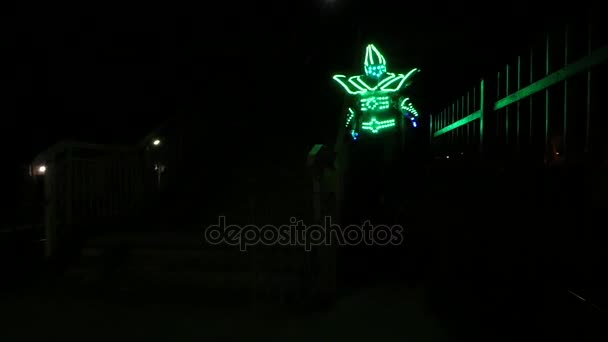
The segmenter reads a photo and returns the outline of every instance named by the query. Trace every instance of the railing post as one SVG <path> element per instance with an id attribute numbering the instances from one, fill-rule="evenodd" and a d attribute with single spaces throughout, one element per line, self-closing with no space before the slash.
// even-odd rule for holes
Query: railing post
<path id="1" fill-rule="evenodd" d="M 56 168 L 56 164 L 47 164 L 47 169 L 44 175 L 44 210 L 45 248 L 45 255 L 47 258 L 51 258 L 55 256 L 57 251 L 57 219 L 56 182 L 57 177 Z"/>
<path id="2" fill-rule="evenodd" d="M 485 94 L 485 83 L 483 79 L 480 82 L 480 96 L 479 94 L 480 102 L 480 118 L 479 141 L 479 150 L 482 159 L 485 159 L 486 149 L 485 145 L 486 141 L 485 136 L 485 122 L 487 114 L 488 106 L 486 105 Z"/>
<path id="3" fill-rule="evenodd" d="M 569 91 L 568 80 L 566 79 L 563 86 L 563 121 L 562 144 L 562 152 L 567 158 L 571 160 L 573 159 L 569 152 L 568 135 L 568 125 L 569 121 L 568 114 L 569 116 L 568 109 L 569 104 L 568 99 Z M 567 24 L 566 26 L 564 36 L 564 66 L 567 66 L 569 61 L 568 51 L 569 37 L 569 29 Z"/>
<path id="4" fill-rule="evenodd" d="M 529 96 L 529 100 L 528 125 L 529 134 L 528 135 L 528 147 L 529 149 L 533 147 L 534 137 L 534 122 L 535 124 L 534 115 L 534 107 L 533 96 Z M 534 49 L 532 48 L 530 49 L 529 70 L 529 84 L 532 84 L 534 81 Z"/>
<path id="5" fill-rule="evenodd" d="M 467 136 L 466 140 L 467 152 L 468 154 L 470 152 L 470 148 L 471 132 L 474 131 L 470 128 L 475 124 L 474 122 L 469 124 L 466 127 L 466 132 Z M 472 112 L 470 106 L 470 91 L 468 91 L 466 97 L 466 109 L 465 111 L 466 115 L 470 115 Z"/>
<path id="6" fill-rule="evenodd" d="M 504 130 L 505 134 L 505 138 L 504 142 L 505 146 L 505 150 L 510 152 L 510 145 L 509 147 L 510 142 L 509 135 L 510 135 L 509 124 L 509 107 L 508 105 L 505 109 L 505 128 Z M 510 93 L 510 65 L 508 64 L 506 65 L 505 78 L 505 97 L 509 95 Z"/>
<path id="7" fill-rule="evenodd" d="M 545 110 L 544 133 L 544 144 L 543 155 L 546 163 L 547 161 L 550 151 L 550 139 L 549 135 L 550 119 L 550 113 L 549 88 L 546 88 L 544 94 L 545 92 Z M 545 45 L 545 77 L 549 75 L 550 71 L 550 40 L 549 35 L 547 35 Z"/>
<path id="8" fill-rule="evenodd" d="M 586 103 L 585 112 L 586 116 L 585 123 L 585 137 L 584 150 L 587 155 L 590 151 L 591 137 L 590 139 L 591 129 L 591 75 L 591 70 L 588 70 L 586 77 Z M 587 23 L 587 56 L 590 56 L 592 51 L 592 27 L 591 23 Z"/>
<path id="9" fill-rule="evenodd" d="M 495 93 L 496 99 L 500 99 L 501 97 L 501 71 L 497 72 L 497 76 L 495 86 Z M 495 129 L 496 136 L 497 139 L 501 131 L 500 130 L 500 124 L 499 120 L 494 120 L 494 124 L 496 124 L 492 127 Z M 496 111 L 496 114 L 500 113 L 500 111 Z"/>
<path id="10" fill-rule="evenodd" d="M 474 112 L 478 110 L 477 93 L 477 87 L 474 87 L 472 91 L 472 103 L 471 101 L 472 106 L 471 111 Z M 478 130 L 475 125 L 473 126 L 472 127 L 472 141 L 474 141 L 474 137 L 476 136 Z"/>
<path id="11" fill-rule="evenodd" d="M 433 117 L 432 113 L 429 117 L 429 144 L 432 145 L 433 141 L 433 134 L 434 126 Z"/>
<path id="12" fill-rule="evenodd" d="M 327 222 L 329 217 L 331 222 L 339 223 L 341 219 L 340 215 L 342 191 L 342 184 L 344 173 L 347 166 L 344 162 L 345 154 L 348 152 L 343 144 L 338 155 L 325 145 L 317 144 L 309 153 L 307 163 L 312 178 L 313 192 L 313 222 L 320 225 Z M 319 299 L 332 301 L 335 291 L 336 251 L 337 245 L 316 246 L 315 252 L 307 255 L 309 262 L 314 262 L 316 269 L 316 275 L 314 281 L 314 295 L 319 297 Z M 335 159 L 340 156 L 340 160 Z"/>
<path id="13" fill-rule="evenodd" d="M 516 105 L 516 149 L 517 157 L 520 158 L 521 147 L 520 132 L 521 129 L 520 116 L 521 101 L 518 101 Z M 518 92 L 521 88 L 521 56 L 518 56 L 517 61 L 517 81 L 516 88 Z"/>
<path id="14" fill-rule="evenodd" d="M 459 127 L 460 133 L 460 138 L 461 152 L 462 152 L 467 148 L 466 143 L 468 142 L 467 138 L 463 138 L 463 137 L 466 133 L 470 124 L 470 123 L 465 126 Z M 459 120 L 465 117 L 471 113 L 465 112 L 465 96 L 463 95 L 461 96 L 460 107 L 460 116 Z"/>

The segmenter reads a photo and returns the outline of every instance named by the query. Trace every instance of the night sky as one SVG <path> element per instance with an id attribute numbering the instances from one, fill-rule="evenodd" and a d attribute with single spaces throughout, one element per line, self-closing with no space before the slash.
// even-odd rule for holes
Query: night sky
<path id="1" fill-rule="evenodd" d="M 390 70 L 398 72 L 417 66 L 423 70 L 412 89 L 422 114 L 432 111 L 474 85 L 486 72 L 493 71 L 516 56 L 518 48 L 526 45 L 530 32 L 543 27 L 546 21 L 534 19 L 534 9 L 515 15 L 517 6 L 499 15 L 484 15 L 484 8 L 462 5 L 460 9 L 417 9 L 406 3 L 400 7 L 385 1 L 312 0 L 308 1 L 242 5 L 238 3 L 209 3 L 204 7 L 175 15 L 124 11 L 101 12 L 90 10 L 72 12 L 61 10 L 17 13 L 5 24 L 7 37 L 2 48 L 10 66 L 3 87 L 3 146 L 11 146 L 5 154 L 12 165 L 29 161 L 35 154 L 56 141 L 68 139 L 107 143 L 134 143 L 167 118 L 181 111 L 197 111 L 210 118 L 213 128 L 201 134 L 211 140 L 221 137 L 229 144 L 280 145 L 283 153 L 291 150 L 300 157 L 313 143 L 334 141 L 336 116 L 343 100 L 340 90 L 331 80 L 331 74 L 360 72 L 364 44 L 375 42 L 387 58 Z M 560 16 L 548 15 L 553 22 Z"/>

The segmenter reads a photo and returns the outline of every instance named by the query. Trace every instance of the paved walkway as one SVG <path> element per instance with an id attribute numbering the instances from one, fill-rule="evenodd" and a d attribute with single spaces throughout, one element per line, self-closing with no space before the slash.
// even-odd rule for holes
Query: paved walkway
<path id="1" fill-rule="evenodd" d="M 135 338 L 156 341 L 203 341 L 242 340 L 246 338 L 263 338 L 267 340 L 289 340 L 302 341 L 319 340 L 334 341 L 347 340 L 351 341 L 388 340 L 436 341 L 457 340 L 456 335 L 469 336 L 468 341 L 474 339 L 472 335 L 477 328 L 473 325 L 455 330 L 453 326 L 447 325 L 430 310 L 424 292 L 420 289 L 394 285 L 359 291 L 338 301 L 329 311 L 312 315 L 299 315 L 268 311 L 213 309 L 206 308 L 199 304 L 161 300 L 162 294 L 149 293 L 149 301 L 143 300 L 141 295 L 136 301 L 128 296 L 108 297 L 92 293 L 85 295 L 60 292 L 44 293 L 4 294 L 0 299 L 3 303 L 1 310 L 3 325 L 0 337 L 5 341 L 48 339 L 102 341 L 113 339 Z"/>

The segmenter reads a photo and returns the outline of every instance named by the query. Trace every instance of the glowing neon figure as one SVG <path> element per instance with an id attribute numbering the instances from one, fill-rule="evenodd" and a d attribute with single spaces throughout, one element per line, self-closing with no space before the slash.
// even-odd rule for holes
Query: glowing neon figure
<path id="1" fill-rule="evenodd" d="M 409 98 L 400 97 L 399 92 L 409 86 L 413 75 L 420 72 L 416 67 L 405 74 L 395 74 L 387 71 L 386 59 L 373 44 L 369 44 L 366 48 L 364 63 L 364 75 L 347 76 L 343 75 L 336 75 L 332 78 L 350 95 L 356 98 L 355 108 L 349 108 L 346 117 L 346 127 L 350 129 L 352 138 L 356 140 L 362 130 L 373 134 L 398 126 L 398 121 L 391 108 L 398 110 L 414 127 L 418 126 L 416 119 L 418 114 Z"/>

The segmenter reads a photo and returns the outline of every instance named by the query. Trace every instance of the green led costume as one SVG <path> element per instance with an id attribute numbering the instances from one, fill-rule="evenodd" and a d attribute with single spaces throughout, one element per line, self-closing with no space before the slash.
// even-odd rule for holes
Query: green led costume
<path id="1" fill-rule="evenodd" d="M 345 124 L 354 141 L 362 134 L 375 134 L 390 130 L 398 129 L 400 116 L 408 120 L 414 128 L 418 126 L 417 119 L 418 113 L 409 99 L 400 95 L 400 92 L 411 84 L 412 76 L 421 71 L 415 67 L 406 74 L 397 74 L 388 72 L 385 58 L 373 44 L 369 44 L 366 48 L 364 64 L 365 75 L 346 76 L 342 75 L 336 75 L 332 78 L 341 85 L 348 95 L 352 96 L 354 104 L 347 109 Z"/>

